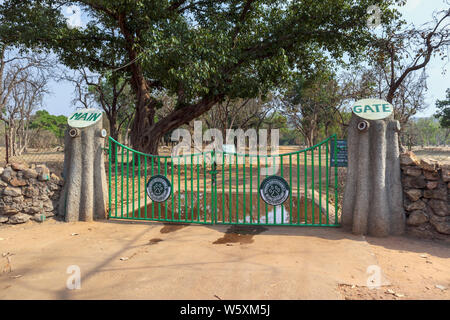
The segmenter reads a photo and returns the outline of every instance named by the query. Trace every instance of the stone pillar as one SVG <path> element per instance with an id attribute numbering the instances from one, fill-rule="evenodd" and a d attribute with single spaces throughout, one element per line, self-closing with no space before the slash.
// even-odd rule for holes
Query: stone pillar
<path id="1" fill-rule="evenodd" d="M 353 113 L 348 130 L 348 170 L 343 202 L 342 219 L 342 225 L 356 234 L 379 236 L 397 235 L 403 233 L 405 228 L 405 216 L 403 206 L 403 201 L 398 140 L 398 133 L 400 129 L 399 122 L 393 119 L 392 114 L 386 118 L 378 120 L 370 120 L 364 119 Z"/>
<path id="2" fill-rule="evenodd" d="M 89 120 L 89 116 L 83 116 L 87 112 L 82 113 L 80 112 L 69 117 L 69 125 L 65 135 L 65 153 L 63 173 L 64 185 L 59 204 L 59 215 L 64 217 L 66 222 L 81 221 L 91 221 L 95 219 L 104 219 L 107 215 L 107 183 L 105 169 L 103 148 L 105 144 L 105 132 L 102 127 L 102 121 L 98 121 L 86 127 L 80 127 L 78 128 L 70 126 L 70 120 L 84 117 L 84 121 Z"/>

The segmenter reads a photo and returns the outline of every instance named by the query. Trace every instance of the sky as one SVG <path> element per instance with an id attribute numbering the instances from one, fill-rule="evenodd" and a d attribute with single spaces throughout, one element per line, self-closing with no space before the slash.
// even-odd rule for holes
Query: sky
<path id="1" fill-rule="evenodd" d="M 437 99 L 444 99 L 446 89 L 450 87 L 450 70 L 443 74 L 444 68 L 450 69 L 450 53 L 448 58 L 443 61 L 437 57 L 434 57 L 427 66 L 428 80 L 428 91 L 425 98 L 425 102 L 428 107 L 424 111 L 417 114 L 416 117 L 426 117 L 431 116 L 436 112 L 435 103 Z M 74 89 L 73 84 L 63 81 L 52 81 L 49 86 L 51 93 L 44 100 L 43 107 L 52 114 L 59 115 L 69 115 L 76 109 L 73 103 L 74 95 Z M 431 20 L 433 12 L 443 10 L 448 8 L 448 0 L 407 0 L 407 4 L 399 9 L 405 20 L 418 26 Z M 79 25 L 83 26 L 86 17 L 82 15 L 74 14 L 69 10 L 65 14 L 73 25 Z"/>

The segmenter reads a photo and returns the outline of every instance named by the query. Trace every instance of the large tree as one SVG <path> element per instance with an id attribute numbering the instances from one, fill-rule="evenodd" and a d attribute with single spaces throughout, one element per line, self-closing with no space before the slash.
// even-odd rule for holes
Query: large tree
<path id="1" fill-rule="evenodd" d="M 233 0 L 80 0 L 76 1 L 56 0 L 6 0 L 0 7 L 1 26 L 0 34 L 9 40 L 30 47 L 52 49 L 64 64 L 74 69 L 86 67 L 93 72 L 102 73 L 113 70 L 129 77 L 136 99 L 136 106 L 131 141 L 135 148 L 151 153 L 157 153 L 158 142 L 164 134 L 200 116 L 217 103 L 227 98 L 253 98 L 265 93 L 288 79 L 292 70 L 301 72 L 315 67 L 315 60 L 324 55 L 333 58 L 340 58 L 346 52 L 356 56 L 368 43 L 371 35 L 367 22 L 368 18 L 367 10 L 370 5 L 377 4 L 381 10 L 383 23 L 393 18 L 393 11 L 387 8 L 397 0 L 326 0 L 322 1 L 250 0 L 243 1 Z M 85 28 L 69 28 L 61 12 L 63 5 L 78 5 L 89 18 Z M 176 106 L 171 113 L 156 121 L 155 112 L 163 103 L 157 98 L 160 91 L 177 97 Z"/>

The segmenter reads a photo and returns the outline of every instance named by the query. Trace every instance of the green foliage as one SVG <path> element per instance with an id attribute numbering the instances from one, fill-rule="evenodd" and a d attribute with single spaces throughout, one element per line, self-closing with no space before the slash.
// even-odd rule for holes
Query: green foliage
<path id="1" fill-rule="evenodd" d="M 435 117 L 439 119 L 441 127 L 446 128 L 450 128 L 450 88 L 446 90 L 446 96 L 445 100 L 437 100 L 436 102 L 436 106 L 438 110 L 435 115 Z"/>
<path id="2" fill-rule="evenodd" d="M 45 110 L 38 110 L 32 117 L 29 127 L 31 129 L 42 130 L 46 130 L 52 132 L 57 138 L 62 139 L 64 136 L 64 132 L 67 125 L 67 117 L 62 115 L 58 116 L 49 114 L 49 112 Z"/>
<path id="3" fill-rule="evenodd" d="M 329 59 L 341 59 L 346 52 L 355 57 L 364 50 L 372 37 L 367 25 L 367 8 L 374 3 L 381 7 L 383 20 L 389 20 L 395 16 L 395 11 L 388 8 L 395 0 L 314 0 L 296 1 L 270 0 L 260 1 L 214 0 L 198 1 L 138 0 L 134 1 L 120 0 L 86 0 L 80 1 L 50 0 L 6 0 L 0 7 L 1 24 L 0 33 L 5 41 L 56 52 L 63 63 L 73 69 L 88 67 L 91 71 L 102 73 L 113 69 L 120 73 L 132 74 L 132 67 L 116 69 L 132 61 L 142 69 L 146 78 L 153 83 L 155 88 L 178 96 L 178 106 L 182 107 L 193 103 L 202 97 L 219 96 L 234 98 L 255 97 L 292 78 L 293 73 L 307 73 L 320 64 L 329 63 Z M 70 4 L 77 5 L 91 18 L 84 29 L 69 29 L 60 10 L 61 6 Z M 138 55 L 133 60 L 130 51 L 135 51 Z"/>

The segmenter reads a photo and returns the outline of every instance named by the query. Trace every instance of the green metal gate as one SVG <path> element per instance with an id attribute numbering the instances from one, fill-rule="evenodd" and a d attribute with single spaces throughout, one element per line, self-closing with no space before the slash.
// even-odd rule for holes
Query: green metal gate
<path id="1" fill-rule="evenodd" d="M 338 226 L 338 174 L 337 167 L 330 167 L 330 153 L 332 146 L 336 155 L 336 136 L 334 135 L 314 146 L 303 150 L 274 155 L 241 154 L 216 151 L 177 156 L 165 155 L 151 155 L 136 151 L 116 141 L 110 137 L 108 150 L 109 156 L 109 218 L 207 224 L 274 225 L 317 226 Z M 271 189 L 275 179 L 280 186 L 285 186 L 284 190 L 285 202 L 277 205 L 270 204 L 261 194 L 279 195 Z M 268 188 L 259 190 L 264 181 Z M 149 195 L 162 198 L 155 201 Z"/>

